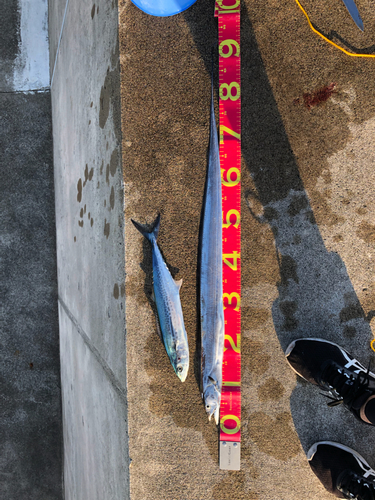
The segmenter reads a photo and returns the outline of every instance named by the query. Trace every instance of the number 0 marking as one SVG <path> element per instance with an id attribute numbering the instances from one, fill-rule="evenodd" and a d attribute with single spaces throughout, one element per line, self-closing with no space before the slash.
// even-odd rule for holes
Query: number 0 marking
<path id="1" fill-rule="evenodd" d="M 218 6 L 222 9 L 233 9 L 239 6 L 240 4 L 240 0 L 235 0 L 235 2 L 234 4 L 229 6 L 223 5 L 223 1 L 225 0 L 217 0 L 217 2 Z"/>
<path id="2" fill-rule="evenodd" d="M 241 428 L 241 424 L 240 420 L 237 416 L 233 415 L 226 415 L 220 419 L 220 426 L 222 431 L 227 434 L 233 434 L 237 433 L 240 429 Z M 236 423 L 236 427 L 232 429 L 230 429 L 226 428 L 224 424 L 227 419 L 234 420 Z"/>

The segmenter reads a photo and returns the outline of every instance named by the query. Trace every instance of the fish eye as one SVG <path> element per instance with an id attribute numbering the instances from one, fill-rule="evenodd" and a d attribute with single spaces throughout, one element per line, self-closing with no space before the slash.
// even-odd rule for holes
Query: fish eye
<path id="1" fill-rule="evenodd" d="M 206 405 L 206 409 L 209 410 L 210 409 L 210 405 Z"/>
<path id="2" fill-rule="evenodd" d="M 177 366 L 177 371 L 180 372 L 184 371 L 183 370 L 183 369 L 180 365 L 178 368 Z"/>

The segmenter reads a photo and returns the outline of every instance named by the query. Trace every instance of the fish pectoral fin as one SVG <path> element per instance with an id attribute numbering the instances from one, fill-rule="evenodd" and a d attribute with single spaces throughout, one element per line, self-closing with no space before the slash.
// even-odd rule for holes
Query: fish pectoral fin
<path id="1" fill-rule="evenodd" d="M 150 299 L 151 297 L 151 299 L 154 303 L 156 301 L 155 298 L 154 290 L 153 290 Z"/>
<path id="2" fill-rule="evenodd" d="M 179 280 L 174 280 L 178 290 L 180 290 L 180 289 L 182 285 L 183 280 L 182 278 Z"/>

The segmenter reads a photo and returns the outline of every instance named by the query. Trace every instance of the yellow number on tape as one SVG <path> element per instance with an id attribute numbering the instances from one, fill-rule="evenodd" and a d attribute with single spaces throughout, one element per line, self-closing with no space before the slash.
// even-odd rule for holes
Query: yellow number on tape
<path id="1" fill-rule="evenodd" d="M 228 306 L 224 306 L 224 310 L 230 305 L 232 304 L 232 298 L 235 298 L 236 300 L 236 306 L 234 309 L 235 311 L 239 311 L 240 307 L 240 301 L 241 301 L 239 293 L 233 292 L 231 294 L 227 293 L 223 293 L 223 298 L 228 298 Z M 231 340 L 231 337 L 228 337 L 228 339 L 230 338 Z M 227 338 L 227 336 L 224 337 Z"/>
<path id="2" fill-rule="evenodd" d="M 217 0 L 217 5 L 218 3 L 219 8 L 224 9 L 233 9 L 239 6 L 240 4 L 240 0 L 233 0 L 236 2 L 232 5 L 228 5 L 230 6 L 224 5 L 223 6 L 223 1 L 225 0 Z"/>
<path id="3" fill-rule="evenodd" d="M 241 139 L 241 135 L 225 126 L 221 125 L 220 126 L 220 143 L 223 144 L 224 140 L 224 132 L 227 132 L 228 134 L 233 136 L 239 140 Z"/>
<path id="4" fill-rule="evenodd" d="M 241 352 L 240 343 L 241 338 L 240 334 L 237 334 L 237 345 L 235 344 L 233 339 L 231 336 L 227 335 L 224 336 L 225 340 L 228 340 L 230 344 L 232 349 L 237 353 L 239 353 Z M 229 347 L 224 347 L 224 351 L 226 351 L 228 348 Z M 238 385 L 240 385 L 239 382 Z"/>
<path id="5" fill-rule="evenodd" d="M 237 210 L 233 209 L 231 210 L 229 210 L 226 215 L 226 223 L 223 223 L 223 228 L 228 228 L 232 223 L 236 229 L 239 227 L 240 221 L 240 214 Z M 236 219 L 234 223 L 231 222 L 230 219 L 231 215 L 235 215 Z"/>
<path id="6" fill-rule="evenodd" d="M 230 84 L 224 83 L 221 84 L 219 88 L 219 93 L 220 99 L 224 101 L 228 99 L 228 98 L 233 101 L 239 100 L 241 91 L 240 89 L 240 85 L 236 82 L 231 82 Z M 232 89 L 235 88 L 236 90 L 236 94 L 232 96 Z M 224 89 L 226 90 L 226 94 L 224 96 Z"/>
<path id="7" fill-rule="evenodd" d="M 240 429 L 241 428 L 241 424 L 240 420 L 237 416 L 233 415 L 227 415 L 223 417 L 222 417 L 220 421 L 220 426 L 222 431 L 227 434 L 233 434 L 237 433 Z M 230 429 L 226 428 L 224 422 L 229 419 L 230 420 L 234 420 L 236 423 L 236 427 L 232 429 Z"/>
<path id="8" fill-rule="evenodd" d="M 236 51 L 235 56 L 239 56 L 240 54 L 240 45 L 233 39 L 229 39 L 222 41 L 219 46 L 219 55 L 222 57 L 227 58 L 233 55 L 233 49 L 233 45 Z M 228 47 L 228 52 L 226 53 L 223 52 L 223 47 Z"/>
<path id="9" fill-rule="evenodd" d="M 239 169 L 235 167 L 231 167 L 226 173 L 226 175 L 227 179 L 225 181 L 224 176 L 224 169 L 221 169 L 222 183 L 225 186 L 229 187 L 233 187 L 237 185 L 240 181 L 241 179 L 241 175 Z M 232 172 L 236 174 L 236 178 L 233 180 L 231 180 L 231 176 Z"/>
<path id="10" fill-rule="evenodd" d="M 240 257 L 240 254 L 236 251 L 235 251 L 231 254 L 223 254 L 223 260 L 224 264 L 228 265 L 232 270 L 237 271 L 237 262 Z M 228 259 L 233 259 L 233 263 L 230 263 Z"/>

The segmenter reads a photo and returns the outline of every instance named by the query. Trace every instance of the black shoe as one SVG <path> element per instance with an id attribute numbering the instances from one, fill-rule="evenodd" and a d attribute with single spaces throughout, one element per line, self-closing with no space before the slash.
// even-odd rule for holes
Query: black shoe
<path id="1" fill-rule="evenodd" d="M 327 406 L 333 406 L 342 403 L 361 421 L 371 426 L 360 417 L 360 409 L 370 396 L 375 395 L 375 375 L 367 370 L 354 358 L 340 346 L 322 339 L 299 339 L 290 344 L 285 353 L 287 360 L 295 372 L 304 379 L 318 386 L 329 393 L 331 401 Z"/>
<path id="2" fill-rule="evenodd" d="M 327 441 L 323 441 L 314 444 L 308 452 L 307 456 L 310 465 L 313 471 L 327 490 L 339 498 L 365 500 L 375 500 L 375 472 L 361 456 L 355 451 L 343 445 L 336 443 Z"/>

